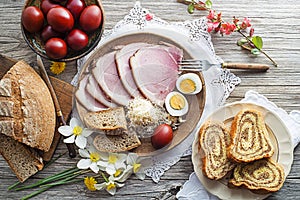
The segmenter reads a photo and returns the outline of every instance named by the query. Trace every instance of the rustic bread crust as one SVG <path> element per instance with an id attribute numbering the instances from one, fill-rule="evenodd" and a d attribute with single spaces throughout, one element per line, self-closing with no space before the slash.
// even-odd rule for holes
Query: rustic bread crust
<path id="1" fill-rule="evenodd" d="M 266 128 L 264 120 L 262 114 L 258 110 L 250 109 L 246 109 L 240 111 L 234 118 L 232 124 L 230 133 L 232 140 L 230 147 L 229 145 L 228 156 L 229 158 L 237 162 L 250 162 L 264 158 L 270 158 L 274 153 L 274 149 L 271 143 L 268 132 Z"/>
<path id="2" fill-rule="evenodd" d="M 210 179 L 218 180 L 224 177 L 228 172 L 232 170 L 235 165 L 234 163 L 230 161 L 227 157 L 227 149 L 231 141 L 229 132 L 226 128 L 224 124 L 220 122 L 208 121 L 202 125 L 199 132 L 199 141 L 200 145 L 199 146 L 201 154 L 202 164 L 202 170 L 204 175 Z"/>
<path id="3" fill-rule="evenodd" d="M 271 159 L 263 159 L 255 161 L 251 163 L 241 164 L 237 165 L 233 173 L 233 178 L 229 180 L 229 184 L 238 187 L 244 187 L 251 190 L 252 192 L 259 193 L 264 193 L 275 192 L 279 190 L 283 185 L 285 178 L 284 171 L 283 167 Z M 272 172 L 277 174 L 269 174 Z"/>
<path id="4" fill-rule="evenodd" d="M 43 151 L 48 151 L 52 142 L 54 134 L 56 121 L 56 116 L 54 106 L 51 95 L 46 85 L 39 75 L 35 71 L 35 70 L 23 61 L 19 61 L 5 74 L 2 80 L 6 80 L 4 85 L 1 91 L 11 91 L 11 97 L 0 97 L 0 101 L 9 100 L 13 103 L 13 111 L 12 111 L 14 126 L 14 132 L 3 132 L 3 133 L 28 146 L 39 149 Z M 0 118 L 0 121 L 7 120 L 7 116 Z M 5 95 L 8 96 L 10 92 L 6 92 Z"/>

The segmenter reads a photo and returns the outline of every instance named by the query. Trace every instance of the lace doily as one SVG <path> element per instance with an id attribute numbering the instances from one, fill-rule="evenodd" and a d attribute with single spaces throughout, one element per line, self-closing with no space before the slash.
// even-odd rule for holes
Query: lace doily
<path id="1" fill-rule="evenodd" d="M 182 46 L 186 47 L 193 58 L 200 59 L 205 59 L 213 63 L 221 63 L 222 61 L 219 57 L 215 55 L 214 49 L 212 44 L 210 35 L 207 31 L 206 18 L 201 18 L 194 20 L 174 23 L 165 21 L 157 17 L 148 10 L 142 7 L 138 1 L 124 18 L 115 25 L 113 29 L 104 32 L 103 37 L 98 46 L 88 55 L 77 61 L 78 72 L 72 81 L 72 84 L 76 86 L 81 68 L 90 55 L 102 45 L 111 40 L 115 37 L 124 34 L 136 33 L 137 31 L 158 32 L 164 36 L 169 37 L 181 43 Z M 158 182 L 165 171 L 178 162 L 182 156 L 191 155 L 191 146 L 195 133 L 203 119 L 216 108 L 223 103 L 236 86 L 241 80 L 233 74 L 226 70 L 216 67 L 212 67 L 207 71 L 203 72 L 206 85 L 206 102 L 202 117 L 193 133 L 190 134 L 185 140 L 170 151 L 152 157 L 152 164 L 146 170 L 146 175 L 152 178 L 153 182 Z"/>

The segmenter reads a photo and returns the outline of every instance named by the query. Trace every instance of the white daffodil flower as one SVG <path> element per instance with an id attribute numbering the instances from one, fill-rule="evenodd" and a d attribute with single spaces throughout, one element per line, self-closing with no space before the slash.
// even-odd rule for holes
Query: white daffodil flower
<path id="1" fill-rule="evenodd" d="M 129 153 L 126 161 L 127 165 L 132 166 L 133 173 L 141 180 L 144 180 L 145 178 L 145 171 L 144 173 L 145 167 L 150 165 L 150 160 L 145 158 L 143 159 L 139 157 L 138 156 L 136 153 Z"/>
<path id="2" fill-rule="evenodd" d="M 64 143 L 74 143 L 75 141 L 76 146 L 77 146 L 82 149 L 84 149 L 85 148 L 87 144 L 87 139 L 85 138 L 91 135 L 93 131 L 86 128 L 82 128 L 84 127 L 82 123 L 77 119 L 76 118 L 72 118 L 70 121 L 70 126 L 67 125 L 61 126 L 58 128 L 59 133 L 66 137 L 68 137 L 62 141 L 66 142 Z"/>
<path id="3" fill-rule="evenodd" d="M 107 157 L 106 153 L 103 153 L 98 151 L 94 148 L 91 146 L 90 145 L 89 149 L 79 149 L 79 152 L 80 156 L 84 159 L 82 159 L 77 163 L 77 167 L 80 169 L 86 169 L 90 168 L 93 172 L 98 173 L 100 169 L 103 170 L 106 168 L 100 168 L 97 164 L 103 157 Z"/>
<path id="4" fill-rule="evenodd" d="M 117 171 L 119 169 L 126 169 L 125 161 L 126 161 L 127 156 L 126 154 L 116 153 L 110 153 L 109 152 L 108 157 L 103 157 L 102 160 L 97 162 L 98 165 L 106 169 L 104 170 L 110 175 L 114 175 Z"/>
<path id="5" fill-rule="evenodd" d="M 109 194 L 114 195 L 116 192 L 117 187 L 122 187 L 126 184 L 116 182 L 115 178 L 113 177 L 115 176 L 110 176 L 106 182 L 99 184 L 95 184 L 94 187 L 98 190 L 105 189 Z"/>
<path id="6" fill-rule="evenodd" d="M 127 164 L 126 169 L 121 168 L 117 169 L 115 174 L 113 174 L 114 180 L 122 183 L 126 181 L 131 175 L 133 171 L 133 167 L 129 165 L 128 166 Z"/>

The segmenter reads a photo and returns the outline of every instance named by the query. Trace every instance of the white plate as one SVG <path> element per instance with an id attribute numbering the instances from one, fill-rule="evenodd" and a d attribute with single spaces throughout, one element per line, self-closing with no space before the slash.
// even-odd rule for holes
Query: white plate
<path id="1" fill-rule="evenodd" d="M 232 103 L 220 108 L 210 115 L 206 120 L 214 120 L 223 121 L 228 128 L 229 128 L 234 117 L 238 112 L 244 108 L 252 108 L 258 110 L 263 114 L 266 126 L 270 135 L 272 144 L 275 148 L 275 152 L 272 158 L 279 163 L 284 167 L 285 177 L 289 174 L 293 160 L 293 147 L 290 135 L 285 125 L 282 121 L 276 114 L 269 110 L 261 106 L 250 103 L 244 103 L 238 102 L 236 103 Z M 200 158 L 199 147 L 199 138 L 198 133 L 196 133 L 192 148 L 192 161 L 194 166 L 194 170 L 199 179 L 205 188 L 211 193 L 217 196 L 222 199 L 264 199 L 271 194 L 259 195 L 261 194 L 256 194 L 246 189 L 231 189 L 227 187 L 228 179 L 230 178 L 226 177 L 218 181 L 209 179 L 204 176 L 202 172 L 202 163 Z"/>

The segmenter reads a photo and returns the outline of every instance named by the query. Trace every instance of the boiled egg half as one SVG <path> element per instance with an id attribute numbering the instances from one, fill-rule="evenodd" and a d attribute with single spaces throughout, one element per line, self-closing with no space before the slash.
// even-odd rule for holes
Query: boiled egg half
<path id="1" fill-rule="evenodd" d="M 176 84 L 176 86 L 177 90 L 184 94 L 195 94 L 199 93 L 202 89 L 202 82 L 197 74 L 193 73 L 187 73 L 182 75 L 177 79 Z"/>
<path id="2" fill-rule="evenodd" d="M 185 115 L 188 111 L 188 104 L 187 100 L 181 93 L 174 91 L 172 92 L 170 92 L 166 97 L 165 101 L 165 105 L 166 109 L 171 116 L 181 116 Z"/>

